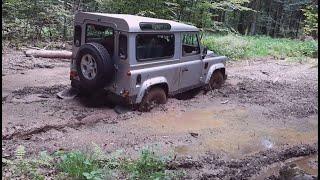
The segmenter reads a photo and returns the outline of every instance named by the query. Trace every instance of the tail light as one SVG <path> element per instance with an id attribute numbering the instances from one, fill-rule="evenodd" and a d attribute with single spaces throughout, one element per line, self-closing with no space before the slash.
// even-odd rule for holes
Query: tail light
<path id="1" fill-rule="evenodd" d="M 127 73 L 128 76 L 131 76 L 131 72 L 129 70 Z"/>
<path id="2" fill-rule="evenodd" d="M 77 71 L 71 70 L 70 73 L 70 78 L 71 80 L 78 76 L 77 73 Z"/>

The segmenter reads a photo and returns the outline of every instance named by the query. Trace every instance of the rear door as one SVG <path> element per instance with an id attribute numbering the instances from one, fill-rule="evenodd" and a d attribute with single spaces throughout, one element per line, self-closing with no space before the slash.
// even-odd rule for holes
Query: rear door
<path id="1" fill-rule="evenodd" d="M 202 65 L 202 61 L 201 57 L 199 41 L 197 32 L 185 32 L 181 33 L 181 61 L 182 65 L 180 71 L 180 89 L 187 89 L 200 85 L 200 77 L 202 73 L 201 69 Z"/>

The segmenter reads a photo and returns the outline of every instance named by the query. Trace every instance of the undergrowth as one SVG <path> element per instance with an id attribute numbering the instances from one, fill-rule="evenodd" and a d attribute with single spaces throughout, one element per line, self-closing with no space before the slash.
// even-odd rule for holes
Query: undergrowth
<path id="1" fill-rule="evenodd" d="M 25 156 L 26 152 L 24 146 L 18 146 L 15 156 L 13 159 L 2 158 L 3 170 L 3 179 L 12 179 L 17 178 L 42 180 L 48 177 L 55 179 L 98 180 L 107 179 L 176 179 L 180 179 L 184 176 L 184 172 L 178 171 L 170 171 L 166 169 L 167 162 L 170 161 L 170 157 L 157 156 L 155 153 L 149 150 L 142 150 L 138 158 L 131 158 L 123 156 L 122 151 L 117 151 L 110 154 L 106 154 L 95 144 L 89 152 L 78 151 L 64 152 L 59 151 L 50 155 L 43 151 L 35 158 L 26 158 Z"/>
<path id="2" fill-rule="evenodd" d="M 294 58 L 299 59 L 309 57 L 313 58 L 317 57 L 318 47 L 318 42 L 314 40 L 300 41 L 300 40 L 281 38 L 273 38 L 266 36 L 243 36 L 230 34 L 228 35 L 207 35 L 202 38 L 202 43 L 215 53 L 219 55 L 224 55 L 234 60 L 246 58 L 250 58 L 265 57 L 272 56 L 276 58 Z"/>

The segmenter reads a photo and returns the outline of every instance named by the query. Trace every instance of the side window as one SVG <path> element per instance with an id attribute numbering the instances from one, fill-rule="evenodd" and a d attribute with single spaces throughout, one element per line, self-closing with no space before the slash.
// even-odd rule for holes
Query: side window
<path id="1" fill-rule="evenodd" d="M 127 36 L 123 34 L 120 34 L 119 37 L 119 55 L 120 59 L 127 59 Z"/>
<path id="2" fill-rule="evenodd" d="M 102 40 L 108 38 L 112 38 L 113 36 L 113 29 L 109 27 L 107 27 L 100 25 L 91 24 L 87 24 L 86 27 L 86 42 L 96 40 Z"/>
<path id="3" fill-rule="evenodd" d="M 74 33 L 74 45 L 77 47 L 81 46 L 81 31 L 82 29 L 80 25 L 76 25 L 78 26 L 75 26 Z"/>
<path id="4" fill-rule="evenodd" d="M 93 42 L 101 44 L 107 49 L 111 56 L 113 55 L 114 49 L 114 32 L 113 28 L 95 24 L 87 24 L 86 27 L 86 31 L 85 42 L 88 43 Z"/>
<path id="5" fill-rule="evenodd" d="M 183 33 L 182 36 L 182 55 L 185 56 L 200 54 L 200 49 L 198 39 L 196 34 L 194 33 Z"/>
<path id="6" fill-rule="evenodd" d="M 175 39 L 173 34 L 138 34 L 136 37 L 136 57 L 138 61 L 145 61 L 159 59 L 170 58 L 174 56 L 174 39 Z"/>

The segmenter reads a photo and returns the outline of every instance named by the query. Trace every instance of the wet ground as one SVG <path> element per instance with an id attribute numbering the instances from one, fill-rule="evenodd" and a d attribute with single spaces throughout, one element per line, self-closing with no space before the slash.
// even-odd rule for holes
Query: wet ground
<path id="1" fill-rule="evenodd" d="M 279 172 L 292 161 L 309 174 L 317 175 L 317 167 L 314 162 L 317 158 L 318 124 L 318 71 L 317 60 L 302 63 L 289 62 L 284 60 L 262 59 L 234 62 L 228 62 L 227 67 L 228 79 L 221 89 L 206 93 L 202 91 L 197 92 L 193 98 L 185 98 L 181 100 L 170 98 L 167 104 L 156 108 L 148 113 L 132 111 L 122 114 L 117 114 L 103 93 L 91 98 L 83 97 L 77 97 L 71 100 L 64 100 L 56 98 L 56 93 L 69 87 L 69 64 L 67 60 L 35 58 L 25 57 L 21 52 L 11 51 L 3 52 L 2 69 L 2 108 L 3 112 L 2 117 L 2 151 L 7 156 L 11 156 L 18 145 L 24 145 L 31 156 L 40 151 L 45 150 L 52 152 L 61 149 L 67 150 L 82 149 L 95 143 L 102 147 L 107 153 L 122 149 L 125 155 L 136 156 L 142 148 L 150 148 L 159 154 L 174 155 L 178 158 L 169 167 L 173 169 L 185 169 L 190 179 L 230 178 L 275 179 L 280 178 Z M 181 95 L 186 97 L 193 93 L 188 93 Z M 309 161 L 314 164 L 309 168 Z"/>

